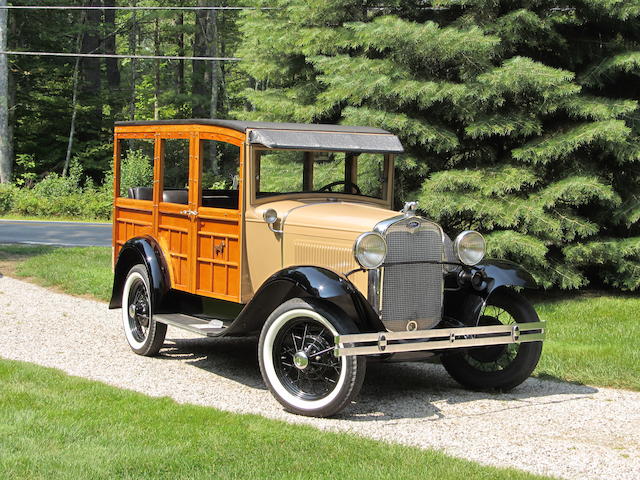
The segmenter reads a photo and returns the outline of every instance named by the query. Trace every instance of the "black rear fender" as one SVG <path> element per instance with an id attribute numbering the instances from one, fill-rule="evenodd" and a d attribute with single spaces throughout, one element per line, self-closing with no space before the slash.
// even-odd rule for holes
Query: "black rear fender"
<path id="1" fill-rule="evenodd" d="M 171 284 L 169 268 L 161 248 L 157 241 L 150 236 L 134 237 L 124 244 L 118 256 L 115 267 L 112 294 L 109 309 L 122 308 L 122 293 L 127 274 L 134 265 L 141 264 L 145 266 L 151 283 L 152 302 L 155 313 L 164 313 L 166 300 Z"/>
<path id="2" fill-rule="evenodd" d="M 268 317 L 279 305 L 292 298 L 311 298 L 338 309 L 341 313 L 351 319 L 360 332 L 375 332 L 385 330 L 378 316 L 367 301 L 351 282 L 345 277 L 325 268 L 310 266 L 295 266 L 286 268 L 278 272 L 265 281 L 253 298 L 244 308 L 225 334 L 229 335 L 254 333 L 260 330 Z"/>
<path id="3" fill-rule="evenodd" d="M 482 281 L 476 288 L 469 282 L 463 284 L 456 290 L 446 290 L 444 297 L 444 315 L 455 319 L 467 325 L 476 325 L 485 304 L 490 295 L 500 289 L 507 289 L 512 287 L 525 288 L 536 288 L 537 284 L 534 278 L 524 268 L 517 264 L 509 261 L 488 259 L 477 265 L 466 270 L 469 274 L 468 278 L 477 273 L 483 276 Z"/>

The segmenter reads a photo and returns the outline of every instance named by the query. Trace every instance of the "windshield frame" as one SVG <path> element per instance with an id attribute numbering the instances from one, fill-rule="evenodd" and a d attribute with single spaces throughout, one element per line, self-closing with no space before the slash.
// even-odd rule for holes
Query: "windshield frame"
<path id="1" fill-rule="evenodd" d="M 386 185 L 381 186 L 385 196 L 381 199 L 369 196 L 353 194 L 341 192 L 298 192 L 277 194 L 261 197 L 257 197 L 258 156 L 265 151 L 292 151 L 320 153 L 362 153 L 345 150 L 336 151 L 332 150 L 279 149 L 268 148 L 260 145 L 250 145 L 248 151 L 248 172 L 250 201 L 251 205 L 260 205 L 277 201 L 286 200 L 300 200 L 304 199 L 315 200 L 329 200 L 334 201 L 338 200 L 354 202 L 371 203 L 386 207 L 391 209 L 393 202 L 393 190 L 395 154 L 385 153 L 380 153 L 384 158 L 384 167 Z"/>

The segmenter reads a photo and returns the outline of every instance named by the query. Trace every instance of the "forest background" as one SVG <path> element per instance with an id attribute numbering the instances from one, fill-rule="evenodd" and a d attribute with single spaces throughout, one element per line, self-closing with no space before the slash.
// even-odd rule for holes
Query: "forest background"
<path id="1" fill-rule="evenodd" d="M 399 136 L 408 151 L 398 161 L 396 203 L 417 199 L 424 214 L 441 223 L 450 234 L 473 227 L 486 234 L 490 255 L 523 263 L 545 287 L 576 288 L 590 286 L 632 290 L 640 288 L 640 1 L 636 0 L 433 0 L 253 0 L 247 1 L 171 0 L 24 0 L 13 5 L 122 6 L 185 6 L 260 7 L 236 10 L 12 10 L 8 12 L 7 50 L 239 58 L 219 61 L 153 60 L 9 56 L 8 110 L 10 131 L 2 137 L 7 154 L 0 168 L 0 211 L 24 215 L 109 217 L 111 209 L 110 179 L 113 123 L 118 120 L 210 117 L 370 125 L 386 128 Z M 75 128 L 70 135 L 75 110 Z"/>

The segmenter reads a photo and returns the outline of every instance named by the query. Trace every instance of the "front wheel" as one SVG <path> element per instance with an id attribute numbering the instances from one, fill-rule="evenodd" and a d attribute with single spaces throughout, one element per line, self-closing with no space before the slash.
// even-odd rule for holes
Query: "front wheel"
<path id="1" fill-rule="evenodd" d="M 266 385 L 277 400 L 290 412 L 302 415 L 320 417 L 330 416 L 344 409 L 358 393 L 363 383 L 367 361 L 361 357 L 334 357 L 335 335 L 356 332 L 355 326 L 339 312 L 318 302 L 300 299 L 292 299 L 279 306 L 269 317 L 262 330 L 259 343 L 259 360 L 261 372 Z"/>
<path id="2" fill-rule="evenodd" d="M 156 355 L 162 346 L 166 335 L 167 325 L 157 322 L 153 318 L 153 314 L 149 276 L 146 269 L 143 265 L 135 265 L 128 273 L 123 290 L 122 299 L 122 314 L 123 326 L 126 338 L 132 350 L 139 355 L 148 356 Z"/>
<path id="3" fill-rule="evenodd" d="M 499 345 L 471 348 L 465 351 L 447 354 L 442 356 L 442 363 L 447 371 L 456 381 L 464 386 L 478 390 L 494 390 L 507 391 L 519 385 L 527 379 L 536 367 L 542 352 L 542 342 L 525 342 L 527 343 Z M 502 289 L 490 295 L 479 321 L 479 326 L 489 326 L 505 324 L 539 322 L 538 316 L 533 307 L 523 296 L 510 290 Z"/>

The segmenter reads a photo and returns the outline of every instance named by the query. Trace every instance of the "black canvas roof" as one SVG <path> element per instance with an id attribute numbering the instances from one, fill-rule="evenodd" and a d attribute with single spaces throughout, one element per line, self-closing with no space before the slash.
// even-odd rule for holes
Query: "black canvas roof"
<path id="1" fill-rule="evenodd" d="M 263 145 L 269 148 L 346 151 L 373 153 L 402 153 L 404 150 L 398 138 L 386 130 L 370 127 L 323 124 L 312 124 L 261 122 L 216 119 L 183 119 L 179 120 L 135 121 L 116 122 L 117 126 L 189 125 L 207 125 L 224 127 L 245 133 L 249 133 L 248 138 L 250 143 Z"/>
<path id="2" fill-rule="evenodd" d="M 185 125 L 190 124 L 219 126 L 239 131 L 243 133 L 250 129 L 296 130 L 297 131 L 313 131 L 355 133 L 387 134 L 391 133 L 379 128 L 356 126 L 350 126 L 327 124 L 277 123 L 279 122 L 265 122 L 217 119 L 179 119 L 177 120 L 133 121 L 128 121 L 116 122 L 116 126 L 139 126 L 162 125 Z"/>

